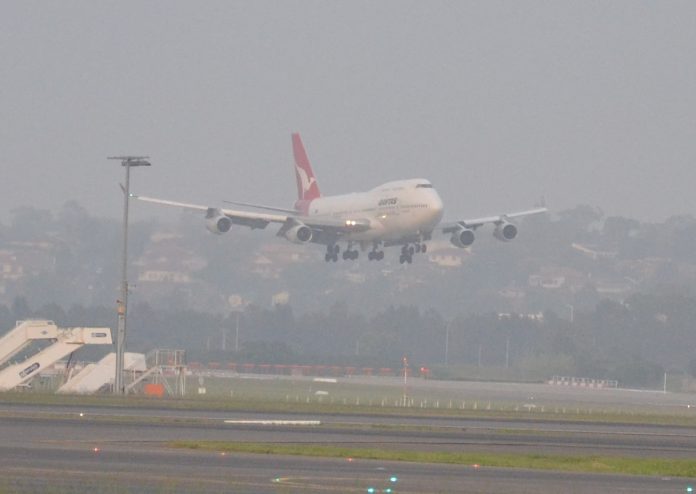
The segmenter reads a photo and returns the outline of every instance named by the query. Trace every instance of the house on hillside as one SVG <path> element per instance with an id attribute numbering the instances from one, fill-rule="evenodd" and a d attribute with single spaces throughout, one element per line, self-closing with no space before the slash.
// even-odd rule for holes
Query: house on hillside
<path id="1" fill-rule="evenodd" d="M 428 244 L 427 258 L 430 263 L 442 268 L 457 268 L 463 265 L 471 254 L 470 248 L 461 248 L 455 247 L 448 242 L 442 241 L 433 241 Z"/>
<path id="2" fill-rule="evenodd" d="M 588 281 L 587 277 L 581 272 L 569 267 L 542 267 L 537 273 L 531 274 L 528 278 L 528 286 L 550 290 L 565 289 L 573 291 L 580 290 Z"/>
<path id="3" fill-rule="evenodd" d="M 573 249 L 587 257 L 593 260 L 608 259 L 614 259 L 618 256 L 618 252 L 614 251 L 604 251 L 596 249 L 592 247 L 583 245 L 578 243 L 572 243 L 571 245 Z"/>

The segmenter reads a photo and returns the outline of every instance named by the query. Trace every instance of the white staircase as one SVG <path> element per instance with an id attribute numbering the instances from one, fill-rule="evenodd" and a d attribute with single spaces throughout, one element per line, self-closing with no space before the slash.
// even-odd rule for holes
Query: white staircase
<path id="1" fill-rule="evenodd" d="M 103 357 L 101 361 L 89 364 L 83 368 L 58 389 L 57 393 L 80 394 L 91 394 L 96 392 L 106 385 L 112 384 L 115 376 L 115 353 L 112 352 Z M 145 355 L 138 353 L 124 352 L 124 372 L 143 373 L 147 371 Z"/>
<path id="2" fill-rule="evenodd" d="M 57 338 L 58 332 L 58 328 L 53 321 L 43 320 L 29 320 L 25 321 L 18 321 L 16 327 L 0 338 L 0 366 L 8 360 L 34 341 L 37 340 Z"/>
<path id="3" fill-rule="evenodd" d="M 16 327 L 0 339 L 0 366 L 8 362 L 11 358 L 36 340 L 50 340 L 54 342 L 21 362 L 5 366 L 0 371 L 0 391 L 8 390 L 28 381 L 54 363 L 87 344 L 112 344 L 111 329 L 101 327 L 95 328 L 80 327 L 72 328 L 58 328 L 53 321 L 39 320 L 19 321 Z"/>

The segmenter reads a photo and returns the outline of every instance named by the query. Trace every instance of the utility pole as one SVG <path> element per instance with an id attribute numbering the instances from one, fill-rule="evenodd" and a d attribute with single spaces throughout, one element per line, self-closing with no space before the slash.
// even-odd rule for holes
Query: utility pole
<path id="1" fill-rule="evenodd" d="M 121 185 L 124 196 L 123 219 L 122 273 L 121 280 L 121 293 L 120 298 L 117 302 L 118 324 L 116 343 L 116 358 L 114 388 L 113 387 L 114 394 L 120 395 L 125 394 L 125 388 L 123 380 L 124 360 L 127 320 L 127 305 L 128 293 L 127 270 L 128 226 L 128 213 L 130 193 L 129 190 L 130 172 L 130 168 L 136 166 L 150 166 L 149 157 L 145 156 L 117 156 L 106 158 L 112 160 L 119 160 L 125 169 L 125 185 Z"/>

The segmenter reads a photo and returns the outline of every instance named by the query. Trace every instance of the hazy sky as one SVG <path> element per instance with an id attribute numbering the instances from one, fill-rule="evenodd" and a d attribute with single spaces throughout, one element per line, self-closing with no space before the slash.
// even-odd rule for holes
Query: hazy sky
<path id="1" fill-rule="evenodd" d="M 54 209 L 73 198 L 97 215 L 120 216 L 122 168 L 105 157 L 114 154 L 150 154 L 153 168 L 134 170 L 131 190 L 144 194 L 216 205 L 224 198 L 290 207 L 295 198 L 290 132 L 300 130 L 324 194 L 368 189 L 388 179 L 429 177 L 445 201 L 447 220 L 529 207 L 543 195 L 551 208 L 562 209 L 585 203 L 603 208 L 607 213 L 659 221 L 673 214 L 696 214 L 696 1 L 378 1 L 136 1 L 0 1 L 0 221 L 18 204 Z M 135 204 L 137 217 L 179 214 L 148 204 Z"/>

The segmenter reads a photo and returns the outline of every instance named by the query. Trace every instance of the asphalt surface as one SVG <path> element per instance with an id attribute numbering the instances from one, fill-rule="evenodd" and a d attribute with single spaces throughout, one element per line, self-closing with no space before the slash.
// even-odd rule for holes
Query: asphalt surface
<path id="1" fill-rule="evenodd" d="M 489 468 L 360 460 L 218 453 L 170 449 L 165 442 L 173 440 L 217 440 L 301 444 L 327 444 L 344 446 L 449 451 L 636 456 L 667 458 L 694 458 L 696 451 L 696 429 L 683 427 L 536 422 L 524 420 L 485 420 L 352 416 L 267 414 L 64 406 L 56 407 L 0 404 L 0 492 L 215 492 L 270 493 L 368 492 L 370 486 L 378 492 L 427 493 L 434 492 L 515 493 L 684 492 L 690 480 Z M 225 420 L 263 420 L 319 420 L 319 426 L 247 425 L 225 423 Z"/>

